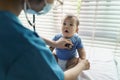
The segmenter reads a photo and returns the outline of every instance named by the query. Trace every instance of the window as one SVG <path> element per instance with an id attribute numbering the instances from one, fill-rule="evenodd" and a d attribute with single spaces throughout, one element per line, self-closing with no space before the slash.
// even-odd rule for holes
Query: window
<path id="1" fill-rule="evenodd" d="M 75 14 L 75 15 L 79 16 L 80 22 L 79 31 L 79 35 L 82 37 L 84 42 L 86 46 L 101 47 L 107 48 L 109 49 L 113 49 L 114 53 L 117 53 L 114 55 L 116 55 L 120 56 L 120 25 L 119 27 L 120 23 L 120 1 L 118 0 L 81 0 L 62 0 L 64 4 L 64 5 L 56 7 L 58 8 L 53 8 L 48 14 L 40 16 L 36 16 L 36 28 L 37 32 L 41 35 L 44 35 L 45 37 L 52 38 L 52 36 L 59 32 L 60 32 L 60 21 L 64 15 L 64 14 L 71 13 Z M 28 24 L 26 19 L 24 15 L 24 12 L 22 12 L 20 16 L 20 18 L 25 25 L 26 26 L 31 29 L 33 28 Z M 32 22 L 32 17 L 33 16 L 29 15 L 30 16 L 29 18 Z"/>
<path id="2" fill-rule="evenodd" d="M 120 0 L 82 0 L 81 5 L 80 12 L 79 17 L 80 15 L 80 28 L 79 33 L 82 38 L 84 42 L 85 46 L 92 48 L 94 54 L 94 48 L 99 48 L 101 50 L 102 48 L 102 51 L 99 52 L 101 52 L 105 49 L 111 51 L 115 56 L 116 61 L 117 59 L 119 71 L 120 71 L 120 64 L 119 60 L 120 62 Z M 120 72 L 119 72 L 119 76 L 120 74 Z"/>

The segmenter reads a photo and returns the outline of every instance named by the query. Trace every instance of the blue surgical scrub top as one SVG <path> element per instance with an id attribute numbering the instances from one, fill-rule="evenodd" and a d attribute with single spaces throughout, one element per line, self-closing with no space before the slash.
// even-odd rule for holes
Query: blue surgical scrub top
<path id="1" fill-rule="evenodd" d="M 57 64 L 51 52 L 48 48 L 45 43 L 40 37 L 36 36 L 34 32 L 24 27 L 19 20 L 17 16 L 7 11 L 0 11 L 0 80 L 64 80 L 64 74 L 63 72 Z"/>

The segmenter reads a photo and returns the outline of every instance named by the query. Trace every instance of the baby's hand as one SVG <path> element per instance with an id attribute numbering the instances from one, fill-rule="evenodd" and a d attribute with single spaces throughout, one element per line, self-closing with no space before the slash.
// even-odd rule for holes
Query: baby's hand
<path id="1" fill-rule="evenodd" d="M 81 60 L 80 58 L 78 61 L 79 64 L 84 65 L 83 68 L 83 70 L 88 70 L 90 68 L 90 64 L 88 60 L 84 59 Z"/>

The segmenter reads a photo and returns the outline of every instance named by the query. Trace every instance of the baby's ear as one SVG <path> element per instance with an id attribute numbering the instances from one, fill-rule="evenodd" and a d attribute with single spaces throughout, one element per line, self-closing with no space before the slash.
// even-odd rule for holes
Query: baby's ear
<path id="1" fill-rule="evenodd" d="M 77 25 L 76 32 L 77 34 L 79 30 L 78 26 Z"/>

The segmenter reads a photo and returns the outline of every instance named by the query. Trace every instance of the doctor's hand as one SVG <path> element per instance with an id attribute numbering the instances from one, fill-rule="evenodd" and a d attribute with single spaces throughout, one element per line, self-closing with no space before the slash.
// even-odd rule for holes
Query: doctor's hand
<path id="1" fill-rule="evenodd" d="M 56 47 L 58 48 L 65 49 L 69 49 L 74 45 L 72 43 L 69 39 L 61 38 L 57 41 L 56 42 Z"/>
<path id="2" fill-rule="evenodd" d="M 80 58 L 73 58 L 69 60 L 68 60 L 66 65 L 66 69 L 69 69 L 77 65 L 79 65 L 79 64 L 83 66 L 83 70 L 88 70 L 90 68 L 90 64 L 89 61 L 84 59 L 85 60 L 81 60 Z"/>
<path id="3" fill-rule="evenodd" d="M 86 59 L 82 60 L 79 58 L 78 64 L 80 64 L 84 66 L 83 69 L 83 70 L 87 70 L 90 69 L 90 62 Z"/>

